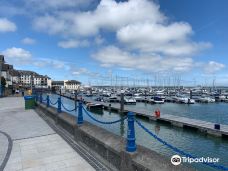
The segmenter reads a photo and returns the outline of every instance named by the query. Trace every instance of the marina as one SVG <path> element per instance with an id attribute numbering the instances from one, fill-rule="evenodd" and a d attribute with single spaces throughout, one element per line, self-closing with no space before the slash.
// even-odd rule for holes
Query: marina
<path id="1" fill-rule="evenodd" d="M 198 131 L 189 127 L 184 127 L 184 129 L 178 124 L 174 125 L 170 124 L 166 122 L 160 122 L 153 120 L 148 120 L 149 116 L 143 117 L 138 115 L 137 118 L 151 130 L 156 133 L 159 137 L 163 137 L 165 140 L 174 145 L 175 144 L 181 149 L 195 154 L 199 156 L 219 156 L 222 164 L 227 165 L 227 158 L 228 142 L 226 136 L 221 138 L 214 134 L 205 133 L 205 131 Z M 167 156 L 172 156 L 174 153 L 149 137 L 149 136 L 142 131 L 136 126 L 136 139 L 137 143 L 147 147 L 158 152 Z M 114 104 L 112 104 L 113 110 L 109 110 L 108 104 L 102 112 L 90 111 L 95 115 L 94 117 L 100 120 L 110 120 L 121 119 L 124 115 L 119 114 L 117 110 L 119 107 L 118 103 L 114 108 Z M 110 125 L 106 125 L 98 124 L 92 120 L 88 116 L 84 115 L 85 120 L 102 127 L 116 134 L 121 136 L 126 137 L 126 122 L 124 121 L 119 124 Z M 169 123 L 170 122 L 176 119 L 182 122 L 182 123 L 187 122 L 186 125 L 192 122 L 198 124 L 196 125 L 209 129 L 214 125 L 207 124 L 209 122 L 197 121 L 193 119 L 188 119 L 171 115 L 164 115 L 164 121 L 165 117 Z M 72 99 L 62 97 L 63 102 L 70 108 L 75 103 Z M 194 164 L 194 167 L 198 170 L 215 170 L 210 168 L 203 166 L 199 164 Z M 50 95 L 53 101 L 57 99 L 58 95 Z M 128 109 L 135 105 L 126 105 L 124 110 Z M 74 112 L 71 112 L 72 115 L 75 115 Z M 181 103 L 177 105 L 182 105 Z M 85 101 L 88 99 L 84 99 Z M 213 147 L 216 146 L 216 148 Z"/>
<path id="2" fill-rule="evenodd" d="M 168 114 L 162 113 L 160 117 L 156 117 L 153 112 L 148 113 L 148 111 L 144 109 L 136 109 L 138 108 L 133 109 L 132 106 L 130 106 L 126 105 L 124 111 L 125 113 L 130 111 L 135 113 L 136 116 L 140 116 L 150 119 L 148 120 L 152 120 L 160 122 L 166 122 L 170 124 L 175 126 L 180 127 L 191 129 L 198 130 L 201 132 L 217 136 L 224 137 L 228 138 L 228 125 L 226 125 L 220 124 L 220 129 L 215 129 L 215 127 L 216 123 L 208 122 L 200 120 L 177 116 Z M 118 112 L 120 112 L 120 104 L 116 103 L 111 103 L 113 104 L 103 102 L 99 102 L 100 105 L 103 105 L 104 109 L 111 110 Z M 84 99 L 85 103 L 97 103 L 97 101 L 91 99 L 91 98 L 86 97 L 82 98 Z"/>
<path id="3" fill-rule="evenodd" d="M 76 0 L 26 0 L 16 1 L 0 0 L 0 34 L 3 42 L 0 46 L 0 171 L 183 171 L 228 171 L 228 35 L 227 28 L 228 0 L 201 0 L 197 1 L 187 0 Z"/>

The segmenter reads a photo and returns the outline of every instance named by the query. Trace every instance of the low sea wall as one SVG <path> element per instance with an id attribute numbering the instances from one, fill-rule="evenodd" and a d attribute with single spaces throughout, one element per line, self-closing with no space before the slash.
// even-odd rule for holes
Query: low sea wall
<path id="1" fill-rule="evenodd" d="M 60 126 L 66 130 L 72 135 L 73 135 L 76 141 L 84 144 L 91 150 L 101 157 L 108 163 L 116 168 L 113 170 L 130 171 L 158 171 L 156 170 L 163 171 L 176 171 L 180 170 L 182 171 L 189 170 L 193 169 L 188 168 L 183 165 L 175 166 L 171 164 L 170 159 L 151 150 L 142 146 L 137 145 L 137 151 L 133 153 L 126 152 L 125 147 L 126 139 L 122 137 L 112 133 L 104 129 L 90 123 L 86 121 L 81 125 L 77 125 L 76 122 L 77 118 L 76 117 L 64 112 L 58 113 L 56 108 L 50 107 L 47 108 L 45 104 L 38 103 L 36 110 L 40 111 L 50 118 L 52 118 L 58 126 Z"/>

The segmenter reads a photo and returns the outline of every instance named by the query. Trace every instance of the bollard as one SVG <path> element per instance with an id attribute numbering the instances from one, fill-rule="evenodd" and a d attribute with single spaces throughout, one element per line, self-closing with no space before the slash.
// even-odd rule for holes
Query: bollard
<path id="1" fill-rule="evenodd" d="M 82 101 L 79 102 L 78 116 L 77 124 L 83 124 L 83 119 L 82 106 Z"/>
<path id="2" fill-rule="evenodd" d="M 58 105 L 57 112 L 60 113 L 61 113 L 61 98 L 59 96 L 58 101 Z"/>
<path id="3" fill-rule="evenodd" d="M 128 127 L 127 138 L 127 142 L 126 151 L 129 152 L 135 152 L 136 150 L 135 135 L 134 120 L 134 113 L 132 112 L 128 112 L 127 117 L 128 115 Z"/>
<path id="4" fill-rule="evenodd" d="M 50 99 L 48 94 L 46 98 L 47 102 L 46 106 L 49 107 L 50 105 Z"/>
<path id="5" fill-rule="evenodd" d="M 40 94 L 40 103 L 42 103 L 42 94 Z"/>

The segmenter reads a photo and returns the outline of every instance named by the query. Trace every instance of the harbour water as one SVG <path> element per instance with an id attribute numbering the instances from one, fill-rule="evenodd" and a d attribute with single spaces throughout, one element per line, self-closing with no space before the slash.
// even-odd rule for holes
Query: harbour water
<path id="1" fill-rule="evenodd" d="M 150 130 L 158 136 L 167 142 L 178 148 L 195 156 L 200 157 L 214 157 L 220 159 L 218 164 L 221 165 L 228 166 L 228 140 L 214 137 L 197 132 L 183 129 L 164 124 L 137 118 Z M 222 103 L 199 104 L 187 105 L 183 104 L 167 103 L 159 105 L 158 104 L 154 105 L 143 103 L 137 103 L 137 105 L 131 105 L 132 108 L 145 108 L 152 112 L 158 108 L 164 113 L 188 117 L 213 122 L 219 122 L 224 124 L 228 124 L 228 116 L 226 110 L 228 104 Z M 170 157 L 176 153 L 166 147 L 149 135 L 139 127 L 135 123 L 136 133 L 136 141 L 137 143 L 155 151 L 168 157 Z M 84 119 L 94 124 L 104 128 L 111 132 L 126 138 L 127 123 L 126 120 L 124 122 L 110 125 L 106 125 L 100 124 L 92 120 L 84 113 Z M 104 110 L 102 113 L 93 113 L 96 118 L 100 120 L 107 121 L 111 121 L 119 119 L 122 117 L 120 114 Z M 190 166 L 198 170 L 216 170 L 202 164 L 191 164 Z M 70 109 L 74 108 L 74 101 L 66 98 L 62 97 L 63 102 L 66 107 Z M 52 95 L 51 98 L 52 101 L 56 101 L 58 96 L 56 95 Z M 75 111 L 70 113 L 73 115 L 76 115 Z"/>

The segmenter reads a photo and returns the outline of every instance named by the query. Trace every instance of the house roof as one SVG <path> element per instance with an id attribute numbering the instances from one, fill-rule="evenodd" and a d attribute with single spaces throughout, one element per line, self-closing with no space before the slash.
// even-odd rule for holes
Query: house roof
<path id="1" fill-rule="evenodd" d="M 76 80 L 69 80 L 64 83 L 69 84 L 80 84 L 82 83 Z"/>
<path id="2" fill-rule="evenodd" d="M 2 64 L 2 71 L 6 71 L 10 70 L 10 65 L 8 64 Z"/>
<path id="3" fill-rule="evenodd" d="M 44 76 L 37 73 L 33 71 L 23 70 L 19 70 L 17 71 L 21 74 L 19 75 L 28 75 L 28 76 L 32 75 L 37 78 L 45 78 L 52 79 L 46 75 Z"/>
<path id="4" fill-rule="evenodd" d="M 52 85 L 64 85 L 64 81 L 52 81 Z"/>
<path id="5" fill-rule="evenodd" d="M 11 69 L 9 72 L 11 76 L 20 76 L 20 74 L 17 70 Z"/>
<path id="6" fill-rule="evenodd" d="M 21 74 L 19 75 L 31 75 L 38 76 L 39 74 L 33 71 L 23 70 L 19 70 L 17 71 Z"/>

